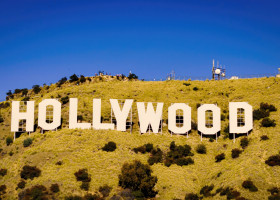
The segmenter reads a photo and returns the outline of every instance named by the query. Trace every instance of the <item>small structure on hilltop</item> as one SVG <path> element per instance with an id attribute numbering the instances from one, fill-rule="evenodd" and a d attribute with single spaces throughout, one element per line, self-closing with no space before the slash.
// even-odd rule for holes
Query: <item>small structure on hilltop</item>
<path id="1" fill-rule="evenodd" d="M 226 75 L 226 70 L 224 66 L 224 68 L 221 66 L 219 66 L 219 62 L 217 62 L 217 66 L 215 68 L 215 62 L 213 58 L 212 74 L 212 80 L 218 80 L 225 79 Z"/>
<path id="2" fill-rule="evenodd" d="M 167 74 L 167 79 L 165 80 L 175 80 L 175 73 L 173 69 L 171 72 L 172 73 Z"/>
<path id="3" fill-rule="evenodd" d="M 280 68 L 278 68 L 278 74 L 275 76 L 278 78 L 280 78 Z"/>

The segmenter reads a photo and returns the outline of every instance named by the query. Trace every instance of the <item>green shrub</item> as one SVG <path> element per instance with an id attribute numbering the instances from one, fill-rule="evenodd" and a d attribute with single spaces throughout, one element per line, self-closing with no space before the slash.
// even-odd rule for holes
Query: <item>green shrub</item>
<path id="1" fill-rule="evenodd" d="M 241 139 L 240 142 L 241 147 L 244 149 L 249 145 L 249 141 L 247 137 L 245 137 Z"/>
<path id="2" fill-rule="evenodd" d="M 227 196 L 227 199 L 236 199 L 240 197 L 240 192 L 237 191 L 232 188 L 228 187 L 224 188 L 220 188 L 216 190 L 216 193 L 220 193 L 220 196 Z"/>
<path id="3" fill-rule="evenodd" d="M 249 189 L 250 192 L 257 192 L 258 190 L 258 189 L 251 180 L 246 180 L 242 183 L 242 187 L 246 189 Z"/>
<path id="4" fill-rule="evenodd" d="M 20 177 L 26 180 L 29 179 L 33 180 L 34 177 L 39 177 L 41 174 L 41 170 L 39 169 L 35 166 L 33 166 L 25 165 L 22 170 L 20 175 L 22 176 Z"/>
<path id="5" fill-rule="evenodd" d="M 103 198 L 108 197 L 112 189 L 113 188 L 107 185 L 103 185 L 105 186 L 100 186 L 98 191 L 102 194 Z"/>
<path id="6" fill-rule="evenodd" d="M 260 109 L 263 110 L 267 110 L 271 112 L 277 111 L 276 107 L 275 106 L 271 104 L 265 103 L 262 102 L 260 105 Z"/>
<path id="7" fill-rule="evenodd" d="M 61 84 L 62 85 L 68 80 L 66 79 L 68 78 L 64 77 L 60 79 L 57 84 L 59 88 L 60 86 L 61 88 Z"/>
<path id="8" fill-rule="evenodd" d="M 207 185 L 201 188 L 200 193 L 202 195 L 205 197 L 209 197 L 212 196 L 211 191 L 213 190 L 214 186 L 213 184 L 209 186 Z"/>
<path id="9" fill-rule="evenodd" d="M 274 155 L 269 157 L 265 162 L 267 165 L 272 166 L 280 166 L 280 155 L 278 154 L 279 155 Z"/>
<path id="10" fill-rule="evenodd" d="M 6 138 L 6 145 L 8 146 L 13 143 L 13 138 L 9 136 Z"/>
<path id="11" fill-rule="evenodd" d="M 199 200 L 200 199 L 198 195 L 193 193 L 188 193 L 187 195 L 186 193 L 185 200 Z"/>
<path id="12" fill-rule="evenodd" d="M 271 120 L 271 119 L 267 117 L 265 118 L 261 121 L 261 126 L 264 127 L 275 127 L 276 125 L 275 120 Z"/>
<path id="13" fill-rule="evenodd" d="M 81 186 L 79 187 L 83 190 L 88 191 L 89 189 L 89 182 L 82 182 Z"/>
<path id="14" fill-rule="evenodd" d="M 41 91 L 41 89 L 39 85 L 33 85 L 32 89 L 33 87 L 33 91 L 36 95 L 37 94 Z"/>
<path id="15" fill-rule="evenodd" d="M 258 110 L 254 110 L 253 113 L 253 118 L 254 120 L 258 120 L 262 119 L 266 117 L 269 117 L 270 114 L 268 110 L 256 109 Z"/>
<path id="16" fill-rule="evenodd" d="M 179 164 L 181 167 L 183 163 L 185 165 L 192 164 L 193 164 L 193 160 L 189 158 L 186 158 L 186 156 L 193 156 L 193 154 L 191 151 L 191 147 L 188 145 L 180 146 L 182 145 L 177 146 L 173 140 L 170 144 L 170 148 L 169 146 L 170 151 L 167 153 L 166 158 L 164 162 L 165 166 L 169 167 L 172 164 Z M 184 158 L 186 159 L 181 159 Z"/>
<path id="17" fill-rule="evenodd" d="M 27 189 L 25 190 L 20 193 L 19 193 L 18 197 L 23 200 L 27 199 L 38 200 L 49 199 L 48 196 L 48 192 L 46 187 L 42 185 L 36 185 L 32 187 L 33 188 Z"/>
<path id="18" fill-rule="evenodd" d="M 25 188 L 26 182 L 23 180 L 21 180 L 17 185 L 18 188 L 23 189 Z"/>
<path id="19" fill-rule="evenodd" d="M 200 154 L 206 154 L 207 150 L 206 151 L 206 146 L 203 144 L 199 144 L 196 148 L 196 152 Z"/>
<path id="20" fill-rule="evenodd" d="M 210 137 L 209 142 L 214 142 L 215 141 L 212 137 L 211 139 Z"/>
<path id="21" fill-rule="evenodd" d="M 232 158 L 238 158 L 239 156 L 242 152 L 242 151 L 237 148 L 233 149 L 232 150 L 232 155 L 231 153 Z"/>
<path id="22" fill-rule="evenodd" d="M 116 147 L 116 143 L 111 141 L 106 144 L 104 145 L 106 146 L 102 147 L 103 152 L 104 151 L 111 152 L 115 151 Z"/>
<path id="23" fill-rule="evenodd" d="M 136 79 L 138 79 L 138 76 L 133 73 L 130 73 L 128 77 L 129 80 Z"/>
<path id="24" fill-rule="evenodd" d="M 86 82 L 86 78 L 82 75 L 81 74 L 79 82 L 80 81 L 82 83 Z"/>
<path id="25" fill-rule="evenodd" d="M 183 85 L 188 86 L 192 85 L 190 84 L 192 83 L 183 83 Z"/>
<path id="26" fill-rule="evenodd" d="M 74 75 L 70 76 L 70 82 L 74 82 L 79 80 L 78 76 L 76 74 L 72 74 Z"/>
<path id="27" fill-rule="evenodd" d="M 200 90 L 197 88 L 199 87 L 194 87 L 193 90 L 194 91 Z"/>
<path id="28" fill-rule="evenodd" d="M 149 143 L 147 144 L 145 144 L 136 148 L 133 148 L 133 150 L 136 154 L 137 153 L 139 152 L 143 154 L 147 152 L 151 152 L 153 148 L 153 144 Z"/>
<path id="29" fill-rule="evenodd" d="M 179 165 L 180 166 L 192 164 L 194 164 L 194 160 L 192 158 L 188 157 L 186 158 L 179 158 L 175 160 L 175 164 Z"/>
<path id="30" fill-rule="evenodd" d="M 6 193 L 6 189 L 7 189 L 6 185 L 1 185 L 0 188 L 0 197 L 1 199 L 1 195 L 5 194 Z"/>
<path id="31" fill-rule="evenodd" d="M 149 165 L 152 165 L 156 163 L 161 163 L 162 161 L 163 152 L 162 152 L 160 148 L 156 148 L 158 149 L 154 149 L 151 151 L 151 155 L 148 160 Z"/>
<path id="32" fill-rule="evenodd" d="M 4 119 L 2 115 L 0 113 L 0 123 L 4 122 Z"/>
<path id="33" fill-rule="evenodd" d="M 61 101 L 63 105 L 68 103 L 69 101 L 69 97 L 67 96 L 64 97 L 63 98 L 62 96 Z"/>
<path id="34" fill-rule="evenodd" d="M 260 140 L 263 141 L 268 140 L 270 138 L 266 135 L 262 135 Z"/>
<path id="35" fill-rule="evenodd" d="M 214 162 L 220 162 L 225 159 L 225 154 L 223 153 L 219 154 L 215 157 L 215 159 L 216 161 Z"/>
<path id="36" fill-rule="evenodd" d="M 127 188 L 131 189 L 133 191 L 141 191 L 144 195 L 146 197 L 154 197 L 157 193 L 158 192 L 154 191 L 154 187 L 157 181 L 157 177 L 151 175 L 152 171 L 149 165 L 142 164 L 140 161 L 136 160 L 132 162 L 134 163 L 126 163 L 122 166 L 121 173 L 119 176 L 119 184 L 122 188 L 126 189 Z"/>
<path id="37" fill-rule="evenodd" d="M 32 143 L 32 139 L 30 138 L 28 138 L 23 141 L 23 146 L 26 147 L 30 146 Z"/>
<path id="38" fill-rule="evenodd" d="M 56 193 L 60 191 L 59 186 L 58 184 L 52 184 L 50 188 L 50 190 L 54 193 Z"/>
<path id="39" fill-rule="evenodd" d="M 76 180 L 79 181 L 86 182 L 90 182 L 91 180 L 91 178 L 89 174 L 88 173 L 87 169 L 81 169 L 73 174 L 76 176 Z"/>
<path id="40" fill-rule="evenodd" d="M 270 189 L 268 189 L 268 192 L 272 193 L 270 194 L 272 195 L 267 198 L 270 200 L 280 200 L 280 188 L 274 187 Z"/>
<path id="41" fill-rule="evenodd" d="M 0 169 L 0 176 L 2 176 L 2 177 L 6 175 L 7 173 L 7 169 Z"/>

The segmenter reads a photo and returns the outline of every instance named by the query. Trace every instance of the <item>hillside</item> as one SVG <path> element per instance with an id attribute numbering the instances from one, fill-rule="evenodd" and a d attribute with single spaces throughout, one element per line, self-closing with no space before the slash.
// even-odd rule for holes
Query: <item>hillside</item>
<path id="1" fill-rule="evenodd" d="M 146 164 L 150 154 L 135 153 L 132 149 L 151 142 L 155 147 L 159 147 L 165 155 L 169 150 L 169 145 L 173 141 L 178 145 L 189 144 L 192 148 L 194 164 L 183 166 L 172 164 L 169 168 L 162 163 L 157 163 L 151 166 L 152 174 L 158 178 L 155 188 L 158 192 L 156 199 L 184 199 L 187 193 L 199 194 L 201 188 L 206 185 L 214 185 L 213 193 L 220 187 L 230 187 L 240 192 L 240 196 L 250 199 L 267 199 L 270 194 L 267 190 L 273 187 L 280 187 L 280 166 L 270 166 L 264 163 L 268 157 L 279 153 L 280 135 L 280 78 L 259 78 L 255 79 L 225 80 L 219 81 L 164 81 L 158 82 L 109 80 L 105 81 L 99 80 L 88 80 L 79 84 L 66 82 L 58 88 L 56 84 L 41 87 L 41 91 L 37 94 L 30 90 L 28 92 L 30 99 L 35 101 L 36 108 L 35 120 L 37 116 L 37 106 L 43 99 L 52 98 L 74 97 L 79 99 L 78 107 L 78 115 L 82 115 L 84 122 L 92 122 L 92 98 L 102 98 L 102 116 L 105 121 L 110 119 L 111 109 L 108 99 L 134 99 L 133 110 L 133 119 L 134 125 L 132 135 L 128 132 L 85 130 L 68 130 L 68 104 L 66 100 L 62 107 L 62 129 L 41 134 L 39 128 L 29 136 L 26 132 L 19 137 L 10 145 L 6 146 L 6 138 L 14 135 L 10 131 L 10 117 L 11 107 L 1 108 L 1 115 L 5 121 L 0 124 L 1 135 L 0 146 L 2 150 L 0 154 L 0 169 L 7 169 L 7 175 L 0 177 L 0 185 L 6 184 L 6 193 L 1 198 L 6 199 L 17 199 L 19 193 L 37 184 L 43 185 L 48 188 L 55 183 L 59 184 L 60 192 L 54 195 L 56 199 L 62 199 L 66 196 L 73 195 L 84 195 L 88 193 L 80 188 L 81 183 L 77 181 L 74 173 L 81 169 L 86 168 L 91 176 L 89 192 L 94 193 L 101 186 L 107 184 L 113 188 L 108 199 L 121 191 L 118 183 L 122 165 L 126 162 L 130 163 L 136 159 Z M 175 135 L 171 136 L 167 129 L 167 109 L 170 104 L 175 102 L 188 103 L 192 109 L 192 120 L 196 123 L 197 105 L 205 103 L 214 103 L 218 105 L 225 118 L 222 122 L 222 130 L 217 142 L 210 142 L 209 138 L 203 137 L 202 143 L 196 130 L 192 130 L 188 137 Z M 237 101 L 248 102 L 255 109 L 259 108 L 261 102 L 272 104 L 277 108 L 277 112 L 270 112 L 270 118 L 276 121 L 276 127 L 260 127 L 261 120 L 254 120 L 254 129 L 248 136 L 249 144 L 238 158 L 232 159 L 231 154 L 232 149 L 237 148 L 241 149 L 240 140 L 247 136 L 237 137 L 235 144 L 224 131 L 228 124 L 228 103 Z M 164 102 L 163 115 L 164 126 L 162 135 L 158 134 L 139 134 L 138 119 L 135 102 Z M 20 173 L 24 165 L 37 166 L 42 172 L 40 176 L 31 180 L 27 179 L 25 189 L 16 189 L 21 179 Z M 242 187 L 242 182 L 250 178 L 259 190 L 253 193 Z M 117 149 L 112 152 L 101 151 L 101 148 L 110 141 L 117 143 Z M 195 151 L 198 144 L 204 144 L 207 150 L 207 154 L 200 154 Z M 31 146 L 23 147 L 23 141 L 30 136 L 33 140 Z M 225 153 L 225 159 L 220 162 L 215 162 L 215 155 Z M 26 98 L 19 94 L 14 96 L 14 100 L 21 100 Z M 215 194 L 214 199 L 225 199 L 228 197 Z M 262 135 L 267 135 L 269 139 L 264 141 L 260 139 Z M 62 165 L 57 165 L 57 161 L 62 161 Z M 211 199 L 214 197 L 204 197 L 204 199 Z"/>

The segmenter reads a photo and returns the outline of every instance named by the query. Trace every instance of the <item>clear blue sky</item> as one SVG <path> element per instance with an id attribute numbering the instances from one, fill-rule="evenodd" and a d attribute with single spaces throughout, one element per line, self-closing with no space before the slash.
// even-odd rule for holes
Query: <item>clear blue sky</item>
<path id="1" fill-rule="evenodd" d="M 54 83 L 64 76 L 68 77 L 74 73 L 80 75 L 91 76 L 99 70 L 114 74 L 120 73 L 128 74 L 130 70 L 142 79 L 163 78 L 174 68 L 176 75 L 187 76 L 211 76 L 211 64 L 213 58 L 219 60 L 221 64 L 226 65 L 229 75 L 239 75 L 275 73 L 280 65 L 280 0 L 207 0 L 179 1 L 175 0 L 165 1 L 140 0 L 118 1 L 51 0 L 1 0 L 0 5 L 0 67 L 1 71 L 0 88 L 0 100 L 4 100 L 6 91 L 18 88 L 31 88 L 34 84 Z"/>

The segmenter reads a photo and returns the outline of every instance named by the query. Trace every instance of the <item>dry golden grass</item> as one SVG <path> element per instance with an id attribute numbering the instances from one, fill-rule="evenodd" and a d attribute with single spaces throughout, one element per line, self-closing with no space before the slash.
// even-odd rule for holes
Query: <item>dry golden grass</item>
<path id="1" fill-rule="evenodd" d="M 37 184 L 42 184 L 48 187 L 55 182 L 61 186 L 57 198 L 62 198 L 67 195 L 74 194 L 81 195 L 86 193 L 80 189 L 80 183 L 76 181 L 74 173 L 82 168 L 87 168 L 92 178 L 90 185 L 90 192 L 96 191 L 98 187 L 107 184 L 113 187 L 110 197 L 121 189 L 118 186 L 118 176 L 124 162 L 130 162 L 137 159 L 147 164 L 148 154 L 135 154 L 131 149 L 150 142 L 161 148 L 164 152 L 168 151 L 170 142 L 174 141 L 178 144 L 188 144 L 192 147 L 194 154 L 194 165 L 180 167 L 176 165 L 166 167 L 162 164 L 156 164 L 152 166 L 153 174 L 159 178 L 155 187 L 159 192 L 156 199 L 184 199 L 186 193 L 192 192 L 198 193 L 201 188 L 206 185 L 214 184 L 214 191 L 221 186 L 230 186 L 239 191 L 243 197 L 250 199 L 267 199 L 269 194 L 266 190 L 274 186 L 280 187 L 280 167 L 271 167 L 265 164 L 265 160 L 270 156 L 279 152 L 280 135 L 280 114 L 279 110 L 280 94 L 280 79 L 272 78 L 229 80 L 219 81 L 172 81 L 154 82 L 132 81 L 123 82 L 117 81 L 86 83 L 77 86 L 70 84 L 57 89 L 53 84 L 47 91 L 45 87 L 39 95 L 32 95 L 37 105 L 42 99 L 61 96 L 75 97 L 79 99 L 79 109 L 78 114 L 82 114 L 86 122 L 91 122 L 92 104 L 92 98 L 102 98 L 102 114 L 105 119 L 110 117 L 109 98 L 124 99 L 134 99 L 134 102 L 164 102 L 164 110 L 163 119 L 167 120 L 167 108 L 172 103 L 179 102 L 188 103 L 192 108 L 192 119 L 196 122 L 196 103 L 217 103 L 221 110 L 228 114 L 228 103 L 232 101 L 245 101 L 252 105 L 256 110 L 261 102 L 267 102 L 274 105 L 278 108 L 278 112 L 272 112 L 270 117 L 276 120 L 277 125 L 273 128 L 263 128 L 259 126 L 260 121 L 254 121 L 254 131 L 248 136 L 250 143 L 239 158 L 231 159 L 231 149 L 240 147 L 240 137 L 234 144 L 232 139 L 223 139 L 223 131 L 217 142 L 210 143 L 208 138 L 203 138 L 202 143 L 196 131 L 192 131 L 188 138 L 184 136 L 169 135 L 166 125 L 162 134 L 146 134 L 140 135 L 138 131 L 136 105 L 133 105 L 133 119 L 135 123 L 133 133 L 113 131 L 77 130 L 69 130 L 67 125 L 68 117 L 68 104 L 63 105 L 63 129 L 42 134 L 38 131 L 30 135 L 34 142 L 30 147 L 24 148 L 22 144 L 23 140 L 27 138 L 29 134 L 23 134 L 10 146 L 6 146 L 5 139 L 8 135 L 13 136 L 10 132 L 10 108 L 0 110 L 6 121 L 0 125 L 1 135 L 0 145 L 4 153 L 0 156 L 0 168 L 8 168 L 8 174 L 0 179 L 0 185 L 5 184 L 7 188 L 6 199 L 16 199 L 20 189 L 16 190 L 17 184 L 20 180 L 20 171 L 25 164 L 35 165 L 42 170 L 41 176 L 27 182 L 26 189 Z M 260 191 L 252 193 L 242 187 L 242 182 L 250 177 Z M 109 141 L 113 141 L 118 145 L 115 152 L 104 152 L 100 148 Z M 194 150 L 199 143 L 205 144 L 207 148 L 207 154 L 197 154 Z M 215 164 L 215 156 L 220 153 L 225 153 L 227 159 Z M 260 141 L 260 136 L 266 134 L 270 139 L 266 141 Z M 214 199 L 226 199 L 225 196 L 216 195 Z M 227 118 L 222 124 L 222 130 L 228 123 Z M 56 161 L 63 161 L 63 166 L 56 165 Z M 198 87 L 199 91 L 194 91 L 192 87 Z M 192 85 L 186 86 L 182 84 L 187 82 Z M 11 156 L 7 155 L 11 151 L 15 153 Z M 217 177 L 218 173 L 222 174 Z"/>

